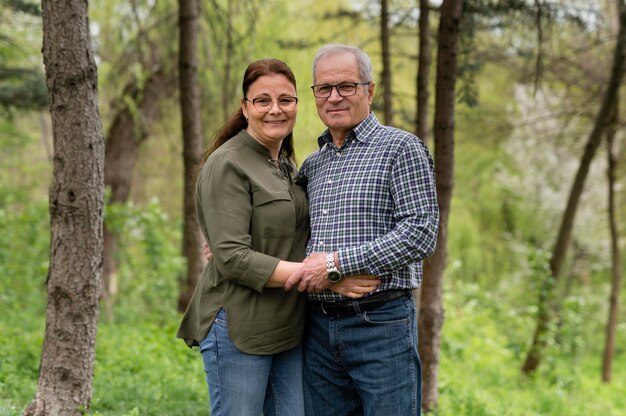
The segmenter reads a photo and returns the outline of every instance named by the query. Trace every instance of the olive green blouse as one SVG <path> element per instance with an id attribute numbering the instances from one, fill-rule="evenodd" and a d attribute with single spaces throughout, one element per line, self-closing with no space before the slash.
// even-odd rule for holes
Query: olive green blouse
<path id="1" fill-rule="evenodd" d="M 273 162 L 269 151 L 243 130 L 210 155 L 202 169 L 197 182 L 196 205 L 202 231 L 213 253 L 213 259 L 207 263 L 183 318 L 177 333 L 191 348 L 206 337 L 220 308 L 226 311 L 230 338 L 240 351 L 252 354 L 273 354 L 295 347 L 301 339 L 304 323 L 304 296 L 296 290 L 288 292 L 281 288 L 265 288 L 266 283 L 280 260 L 301 261 L 305 258 L 305 247 L 309 234 L 308 205 L 304 188 L 296 184 L 297 169 L 293 161 L 281 156 L 278 163 Z"/>

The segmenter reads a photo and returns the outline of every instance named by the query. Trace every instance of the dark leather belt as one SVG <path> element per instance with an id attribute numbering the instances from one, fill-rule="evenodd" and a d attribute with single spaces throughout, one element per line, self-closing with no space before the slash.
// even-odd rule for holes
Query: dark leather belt
<path id="1" fill-rule="evenodd" d="M 337 317 L 351 316 L 355 316 L 363 312 L 379 307 L 385 303 L 411 293 L 410 289 L 399 289 L 397 290 L 390 290 L 374 294 L 364 298 L 342 301 L 323 301 L 315 302 L 320 308 L 324 314 Z"/>

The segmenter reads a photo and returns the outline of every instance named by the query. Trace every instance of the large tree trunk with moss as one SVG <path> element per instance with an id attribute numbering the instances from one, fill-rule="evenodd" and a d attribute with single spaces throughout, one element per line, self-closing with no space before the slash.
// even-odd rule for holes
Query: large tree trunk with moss
<path id="1" fill-rule="evenodd" d="M 187 274 L 181 279 L 178 306 L 179 311 L 184 311 L 188 304 L 204 265 L 204 259 L 201 249 L 202 240 L 195 208 L 195 180 L 199 162 L 202 155 L 202 139 L 198 72 L 197 41 L 199 9 L 199 0 L 179 0 L 179 18 L 180 40 L 179 72 L 180 102 L 182 117 L 183 145 L 184 177 L 184 191 L 183 212 L 184 220 L 182 253 L 187 261 Z"/>
<path id="2" fill-rule="evenodd" d="M 98 303 L 102 273 L 102 231 L 104 175 L 104 143 L 97 103 L 97 71 L 90 38 L 87 2 L 72 0 L 62 2 L 43 0 L 43 51 L 54 140 L 53 180 L 49 193 L 51 236 L 50 266 L 47 285 L 48 293 L 47 320 L 36 397 L 25 413 L 35 415 L 80 415 L 91 405 L 92 385 L 98 312 Z"/>
<path id="3" fill-rule="evenodd" d="M 576 176 L 570 192 L 550 261 L 551 274 L 547 278 L 544 287 L 547 292 L 542 294 L 539 303 L 536 327 L 533 336 L 532 343 L 522 367 L 522 373 L 527 374 L 534 372 L 538 367 L 542 359 L 547 342 L 549 324 L 560 307 L 555 301 L 556 297 L 554 293 L 561 274 L 561 270 L 569 245 L 578 203 L 582 194 L 589 169 L 609 120 L 611 108 L 617 96 L 618 89 L 624 74 L 626 54 L 626 10 L 623 0 L 619 0 L 620 20 L 618 37 L 614 51 L 613 65 L 609 82 L 607 86 L 602 104 L 584 150 Z M 552 306 L 548 306 L 545 302 L 553 302 Z"/>
<path id="4" fill-rule="evenodd" d="M 422 405 L 425 411 L 431 411 L 436 407 L 438 396 L 438 375 L 441 333 L 444 319 L 442 290 L 443 278 L 447 257 L 447 243 L 448 221 L 453 188 L 454 166 L 454 127 L 455 85 L 457 72 L 458 48 L 463 4 L 463 0 L 445 0 L 442 2 L 438 38 L 437 75 L 436 83 L 434 137 L 436 184 L 440 216 L 437 245 L 434 254 L 425 261 L 424 274 L 419 320 L 419 353 L 422 360 L 423 382 L 423 398 Z"/>

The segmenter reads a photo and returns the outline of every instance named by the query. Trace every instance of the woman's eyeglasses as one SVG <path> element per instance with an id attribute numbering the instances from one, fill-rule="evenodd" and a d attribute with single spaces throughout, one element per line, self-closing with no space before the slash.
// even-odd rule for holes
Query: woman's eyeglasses
<path id="1" fill-rule="evenodd" d="M 293 111 L 297 105 L 298 99 L 297 97 L 288 96 L 284 96 L 275 101 L 267 97 L 260 97 L 250 100 L 246 97 L 244 97 L 244 100 L 251 102 L 256 110 L 261 113 L 268 113 L 276 102 L 280 109 L 285 112 Z"/>

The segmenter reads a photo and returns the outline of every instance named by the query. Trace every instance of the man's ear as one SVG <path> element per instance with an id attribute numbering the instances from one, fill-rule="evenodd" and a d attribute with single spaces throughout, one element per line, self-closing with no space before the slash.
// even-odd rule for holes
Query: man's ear
<path id="1" fill-rule="evenodd" d="M 370 106 L 372 103 L 375 91 L 375 86 L 377 85 L 373 82 L 372 82 L 367 86 L 368 88 L 368 100 Z"/>

